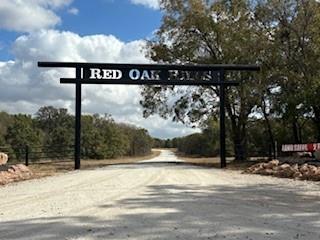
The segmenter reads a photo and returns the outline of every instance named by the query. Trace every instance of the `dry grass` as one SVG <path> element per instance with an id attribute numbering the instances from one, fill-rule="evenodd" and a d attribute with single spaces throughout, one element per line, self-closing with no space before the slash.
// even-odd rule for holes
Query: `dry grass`
<path id="1" fill-rule="evenodd" d="M 176 156 L 180 159 L 181 159 L 192 165 L 208 167 L 215 168 L 220 168 L 220 158 L 218 157 L 206 157 L 192 156 L 183 154 L 176 151 L 174 151 Z M 234 158 L 230 157 L 232 158 L 227 158 L 227 169 L 236 170 L 244 170 L 247 168 L 261 161 L 255 160 L 253 162 L 253 160 L 241 162 L 234 161 Z"/>
<path id="2" fill-rule="evenodd" d="M 55 175 L 75 170 L 74 169 L 74 163 L 72 160 L 64 161 L 58 160 L 60 161 L 54 161 L 42 163 L 33 163 L 28 167 L 33 171 L 35 178 Z M 95 160 L 89 159 L 85 159 L 81 160 L 81 169 L 91 169 L 108 166 L 110 165 L 134 163 L 143 160 L 147 160 L 156 157 L 160 155 L 160 151 L 154 149 L 151 154 L 146 156 L 134 157 L 124 157 L 115 159 Z"/>

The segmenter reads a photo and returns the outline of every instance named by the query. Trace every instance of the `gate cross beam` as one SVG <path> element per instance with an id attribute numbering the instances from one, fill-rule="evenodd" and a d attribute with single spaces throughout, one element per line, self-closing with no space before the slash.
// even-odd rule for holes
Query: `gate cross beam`
<path id="1" fill-rule="evenodd" d="M 208 86 L 219 86 L 220 110 L 220 160 L 221 168 L 226 167 L 225 120 L 225 87 L 230 86 L 236 86 L 241 83 L 238 81 L 225 81 L 225 71 L 259 71 L 260 67 L 256 65 L 215 64 L 209 65 L 163 64 L 126 64 L 104 63 L 89 63 L 67 62 L 38 62 L 38 67 L 61 68 L 74 68 L 76 73 L 75 78 L 61 78 L 59 83 L 66 84 L 75 84 L 76 88 L 75 94 L 76 98 L 75 105 L 75 153 L 74 157 L 75 163 L 75 169 L 80 169 L 81 165 L 81 113 L 81 88 L 82 84 L 114 84 L 137 85 L 177 85 Z"/>

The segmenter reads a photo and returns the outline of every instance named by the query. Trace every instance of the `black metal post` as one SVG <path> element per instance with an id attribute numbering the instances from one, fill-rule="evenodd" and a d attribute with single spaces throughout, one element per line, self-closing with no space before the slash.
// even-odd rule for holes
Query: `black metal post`
<path id="1" fill-rule="evenodd" d="M 81 69 L 82 68 L 78 67 L 76 69 L 76 80 L 77 78 L 76 87 L 76 92 L 75 111 L 75 158 L 75 169 L 80 169 L 81 165 L 81 81 Z"/>
<path id="2" fill-rule="evenodd" d="M 29 147 L 27 146 L 25 146 L 25 165 L 28 166 L 29 164 Z"/>
<path id="3" fill-rule="evenodd" d="M 274 155 L 273 146 L 272 148 L 273 143 L 270 143 L 268 146 L 268 160 L 272 160 L 272 159 Z"/>
<path id="4" fill-rule="evenodd" d="M 225 137 L 226 139 L 225 132 L 225 84 L 224 86 L 225 78 L 225 74 L 224 70 L 221 70 L 220 73 L 220 82 L 222 83 L 219 87 L 220 108 L 220 160 L 221 168 L 225 168 L 226 166 L 226 142 Z"/>

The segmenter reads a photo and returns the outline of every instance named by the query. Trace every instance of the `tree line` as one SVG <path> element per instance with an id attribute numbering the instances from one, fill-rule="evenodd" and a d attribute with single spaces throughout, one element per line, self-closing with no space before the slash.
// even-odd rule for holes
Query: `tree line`
<path id="1" fill-rule="evenodd" d="M 189 155 L 203 156 L 208 157 L 217 156 L 220 154 L 219 131 L 219 120 L 212 118 L 205 122 L 202 126 L 201 132 L 192 134 L 182 137 L 178 137 L 170 139 L 154 139 L 153 143 L 153 147 L 158 148 L 176 148 L 181 153 Z M 273 146 L 268 137 L 268 133 L 266 128 L 264 119 L 258 119 L 254 117 L 249 120 L 247 128 L 247 153 L 248 157 L 274 157 Z M 292 143 L 292 135 L 288 134 L 289 125 L 285 125 L 281 119 L 271 119 L 270 123 L 273 127 L 274 135 L 276 140 L 275 144 L 277 149 L 277 156 L 285 155 L 289 153 L 281 153 L 281 146 L 283 144 Z M 314 125 L 310 119 L 306 119 L 302 136 L 305 142 L 311 143 L 316 141 Z M 235 156 L 231 135 L 227 134 L 226 139 L 226 152 L 227 156 Z M 229 119 L 226 124 L 228 132 L 229 133 L 231 132 Z"/>
<path id="2" fill-rule="evenodd" d="M 67 109 L 49 106 L 45 106 L 40 108 L 34 116 L 23 114 L 9 114 L 5 112 L 0 112 L 0 147 L 9 152 L 12 158 L 20 159 L 24 157 L 25 151 L 25 147 L 29 146 L 29 151 L 40 154 L 39 158 L 43 157 L 50 158 L 59 156 L 63 157 L 67 155 L 73 154 L 74 136 L 74 116 L 68 113 Z M 106 114 L 103 117 L 98 114 L 92 115 L 82 115 L 82 132 L 81 139 L 82 143 L 81 154 L 83 158 L 96 159 L 102 159 L 115 158 L 123 156 L 140 156 L 149 154 L 151 152 L 152 140 L 147 130 L 123 123 L 116 123 L 111 116 Z"/>
<path id="3" fill-rule="evenodd" d="M 228 139 L 232 147 L 229 151 L 233 153 L 237 160 L 245 159 L 252 149 L 265 149 L 271 147 L 273 153 L 276 149 L 276 144 L 289 143 L 320 142 L 320 102 L 319 98 L 320 84 L 320 2 L 315 0 L 304 1 L 300 0 L 269 1 L 265 0 L 240 0 L 236 1 L 226 0 L 209 1 L 191 0 L 160 0 L 163 14 L 162 23 L 154 38 L 148 42 L 147 55 L 154 61 L 162 63 L 207 64 L 260 64 L 262 71 L 256 74 L 248 73 L 227 73 L 226 80 L 237 80 L 243 83 L 238 87 L 228 87 L 226 91 L 226 104 Z M 154 87 L 146 86 L 141 91 L 143 98 L 141 102 L 146 117 L 155 114 L 194 126 L 200 126 L 204 131 L 201 135 L 196 134 L 188 138 L 188 142 L 206 136 L 205 129 L 209 127 L 206 122 L 219 117 L 219 89 L 215 87 Z"/>

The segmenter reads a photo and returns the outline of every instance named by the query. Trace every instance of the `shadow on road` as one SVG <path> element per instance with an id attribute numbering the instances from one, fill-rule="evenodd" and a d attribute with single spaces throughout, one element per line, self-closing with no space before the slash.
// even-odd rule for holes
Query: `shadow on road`
<path id="1" fill-rule="evenodd" d="M 135 198 L 129 198 L 121 200 L 112 205 L 102 205 L 98 207 L 104 215 L 76 217 L 77 216 L 27 219 L 17 221 L 1 222 L 0 229 L 0 239 L 94 239 L 185 239 L 276 239 L 320 239 L 320 197 L 299 194 L 295 188 L 282 188 L 276 185 L 259 184 L 244 188 L 221 185 L 212 187 L 195 185 L 150 185 L 146 193 Z M 121 214 L 113 215 L 110 210 L 122 209 Z"/>

